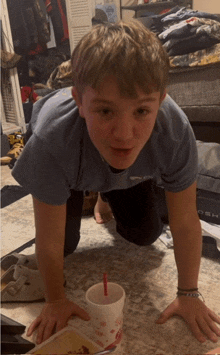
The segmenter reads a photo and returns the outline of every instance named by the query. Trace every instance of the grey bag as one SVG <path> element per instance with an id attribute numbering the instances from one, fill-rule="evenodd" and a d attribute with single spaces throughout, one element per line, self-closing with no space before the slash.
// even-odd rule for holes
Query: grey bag
<path id="1" fill-rule="evenodd" d="M 197 141 L 197 145 L 199 161 L 199 169 L 197 184 L 197 208 L 200 219 L 210 223 L 220 224 L 220 144 L 216 143 L 209 143 Z"/>

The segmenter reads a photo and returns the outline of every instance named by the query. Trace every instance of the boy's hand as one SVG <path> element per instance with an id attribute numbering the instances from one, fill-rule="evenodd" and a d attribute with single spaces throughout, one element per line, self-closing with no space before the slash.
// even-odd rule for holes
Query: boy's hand
<path id="1" fill-rule="evenodd" d="M 90 318 L 88 314 L 81 308 L 77 305 L 65 298 L 51 303 L 47 302 L 41 313 L 32 323 L 29 328 L 27 332 L 27 336 L 31 336 L 35 329 L 38 328 L 36 343 L 39 344 L 48 339 L 52 335 L 66 326 L 68 321 L 71 317 L 71 316 L 75 315 L 79 317 L 84 320 L 89 320 Z"/>
<path id="2" fill-rule="evenodd" d="M 217 342 L 220 335 L 220 330 L 216 323 L 220 324 L 220 318 L 212 311 L 199 299 L 194 298 L 185 296 L 180 296 L 175 299 L 165 310 L 160 316 L 156 323 L 161 324 L 165 323 L 168 319 L 175 315 L 182 317 L 189 326 L 196 339 L 202 343 L 206 341 L 207 338 L 213 342 Z"/>

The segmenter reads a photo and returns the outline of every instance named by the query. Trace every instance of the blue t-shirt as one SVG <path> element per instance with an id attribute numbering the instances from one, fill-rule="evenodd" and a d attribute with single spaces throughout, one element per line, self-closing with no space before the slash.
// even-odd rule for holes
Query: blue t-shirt
<path id="1" fill-rule="evenodd" d="M 156 183 L 167 191 L 178 192 L 187 188 L 196 180 L 198 163 L 196 141 L 190 124 L 185 114 L 171 98 L 168 94 L 160 106 L 154 128 L 150 138 L 131 167 L 119 173 L 114 173 L 103 159 L 89 137 L 85 121 L 79 114 L 76 104 L 72 97 L 71 88 L 65 88 L 54 91 L 34 104 L 31 123 L 33 133 L 25 146 L 21 156 L 14 166 L 12 173 L 17 182 L 36 198 L 48 204 L 59 205 L 66 203 L 72 189 L 80 191 L 96 191 L 105 192 L 113 190 L 129 188 L 145 180 L 154 179 Z"/>

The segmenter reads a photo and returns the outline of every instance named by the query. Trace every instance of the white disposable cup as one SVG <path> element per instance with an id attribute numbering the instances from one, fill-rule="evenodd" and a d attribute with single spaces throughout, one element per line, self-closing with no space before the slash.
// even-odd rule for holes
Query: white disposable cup
<path id="1" fill-rule="evenodd" d="M 104 349 L 107 349 L 115 346 L 119 349 L 121 343 L 123 330 L 122 331 L 123 321 L 123 310 L 125 299 L 125 292 L 123 288 L 119 285 L 115 283 L 109 282 L 108 285 L 108 296 L 104 296 L 104 287 L 103 283 L 99 283 L 95 285 L 88 289 L 86 293 L 86 300 L 88 307 L 88 311 L 90 315 L 93 328 L 93 340 L 100 346 Z"/>

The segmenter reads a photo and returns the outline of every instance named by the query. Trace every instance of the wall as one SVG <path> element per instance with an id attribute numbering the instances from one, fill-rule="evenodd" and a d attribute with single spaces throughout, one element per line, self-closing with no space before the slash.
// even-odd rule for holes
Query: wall
<path id="1" fill-rule="evenodd" d="M 220 0 L 193 0 L 193 9 L 207 12 L 211 13 L 220 14 Z"/>
<path id="2" fill-rule="evenodd" d="M 130 10 L 122 10 L 122 18 L 124 21 L 128 21 L 133 18 L 134 18 L 135 12 Z M 138 1 L 139 0 L 122 0 L 122 6 L 132 6 L 137 5 Z"/>

